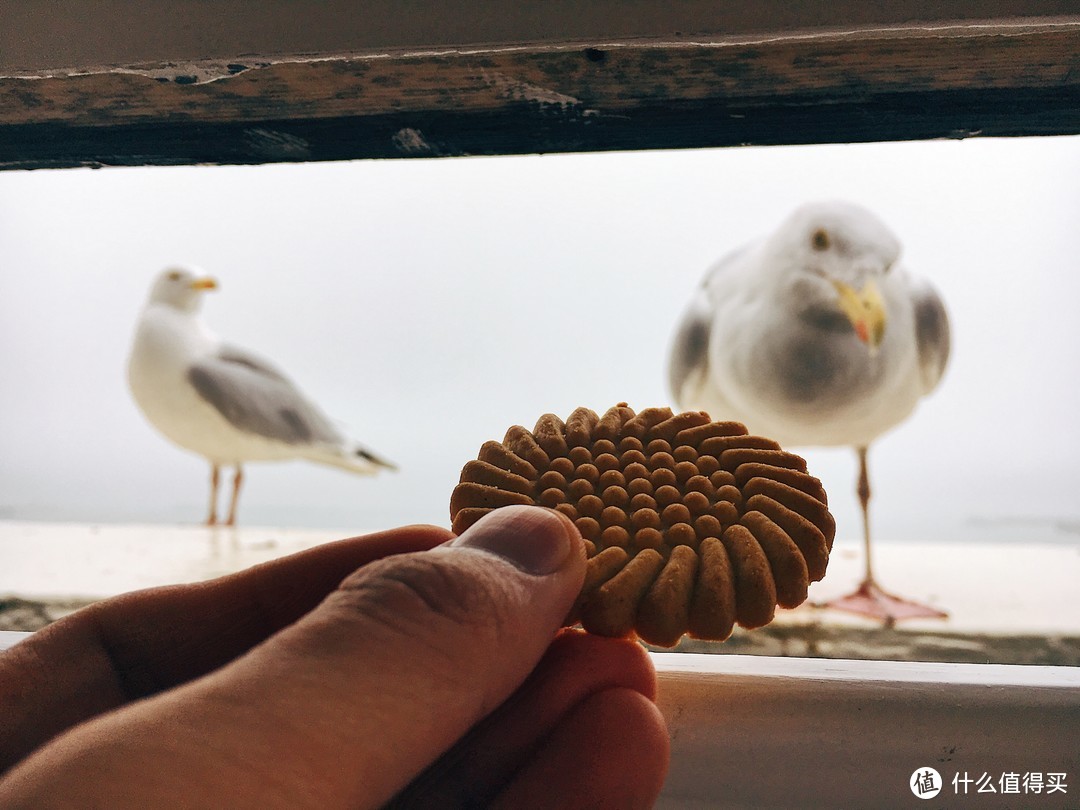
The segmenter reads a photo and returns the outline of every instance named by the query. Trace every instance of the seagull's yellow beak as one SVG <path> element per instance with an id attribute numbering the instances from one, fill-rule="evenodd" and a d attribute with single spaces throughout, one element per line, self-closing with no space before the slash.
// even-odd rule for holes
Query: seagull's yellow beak
<path id="1" fill-rule="evenodd" d="M 195 290 L 201 290 L 205 291 L 217 289 L 218 285 L 215 279 L 211 277 L 202 277 L 194 280 L 190 283 L 190 287 Z"/>
<path id="2" fill-rule="evenodd" d="M 838 304 L 841 310 L 849 319 L 857 336 L 873 351 L 879 347 L 883 339 L 886 325 L 886 314 L 883 299 L 874 281 L 868 281 L 860 292 L 847 284 L 839 281 L 832 281 L 838 293 Z"/>

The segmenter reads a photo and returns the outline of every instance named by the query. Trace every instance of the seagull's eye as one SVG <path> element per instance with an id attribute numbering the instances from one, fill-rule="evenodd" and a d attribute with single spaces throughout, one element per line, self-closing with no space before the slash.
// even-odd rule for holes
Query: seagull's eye
<path id="1" fill-rule="evenodd" d="M 828 232 L 824 229 L 816 229 L 811 236 L 811 243 L 814 250 L 821 251 L 827 250 L 830 245 L 830 240 Z"/>
<path id="2" fill-rule="evenodd" d="M 173 281 L 179 281 L 183 275 L 178 271 L 172 271 L 167 276 L 168 280 Z"/>

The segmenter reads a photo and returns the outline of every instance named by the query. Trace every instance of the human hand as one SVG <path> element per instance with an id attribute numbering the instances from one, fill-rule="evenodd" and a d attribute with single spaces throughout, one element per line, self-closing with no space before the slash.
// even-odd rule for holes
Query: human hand
<path id="1" fill-rule="evenodd" d="M 639 645 L 558 629 L 580 588 L 585 570 L 581 539 L 570 520 L 538 507 L 507 507 L 492 513 L 458 538 L 434 527 L 409 527 L 329 544 L 210 582 L 142 591 L 97 603 L 38 632 L 0 657 L 0 806 L 377 807 L 393 800 L 398 806 L 641 807 L 652 805 L 667 768 L 668 742 L 664 722 L 654 704 L 655 672 Z"/>

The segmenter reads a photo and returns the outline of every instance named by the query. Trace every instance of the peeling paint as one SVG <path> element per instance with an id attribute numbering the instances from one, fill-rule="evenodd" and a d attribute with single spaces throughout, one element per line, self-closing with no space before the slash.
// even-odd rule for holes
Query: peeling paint
<path id="1" fill-rule="evenodd" d="M 243 134 L 245 147 L 257 157 L 281 160 L 305 160 L 311 157 L 310 143 L 305 139 L 285 132 L 258 127 L 243 130 Z"/>
<path id="2" fill-rule="evenodd" d="M 194 85 L 205 84 L 228 78 L 248 71 L 254 67 L 234 62 L 200 62 L 180 64 L 168 63 L 151 67 L 116 68 L 111 72 L 144 76 L 160 81 L 168 81 L 184 85 Z"/>
<path id="3" fill-rule="evenodd" d="M 481 76 L 485 82 L 501 91 L 501 95 L 506 98 L 537 103 L 543 107 L 554 106 L 564 109 L 583 107 L 582 102 L 575 97 L 530 83 L 518 80 L 501 73 L 484 71 Z"/>
<path id="4" fill-rule="evenodd" d="M 403 127 L 392 136 L 392 141 L 397 150 L 406 156 L 420 156 L 424 155 L 435 156 L 440 154 L 439 150 L 428 142 L 420 130 L 409 127 Z"/>
<path id="5" fill-rule="evenodd" d="M 111 74 L 131 75 L 142 76 L 160 82 L 166 82 L 184 85 L 193 85 L 206 84 L 235 76 L 256 68 L 269 66 L 270 62 L 261 61 L 248 64 L 230 60 L 221 62 L 205 61 L 174 63 L 161 63 L 150 65 L 116 66 L 103 66 L 73 70 L 45 71 L 0 77 L 1 78 L 34 79 L 46 79 Z"/>

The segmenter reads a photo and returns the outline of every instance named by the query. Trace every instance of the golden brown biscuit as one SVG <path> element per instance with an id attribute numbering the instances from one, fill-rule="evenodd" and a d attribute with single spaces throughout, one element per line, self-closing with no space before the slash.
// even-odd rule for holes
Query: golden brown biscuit
<path id="1" fill-rule="evenodd" d="M 541 417 L 532 431 L 511 426 L 502 442 L 485 442 L 477 459 L 466 464 L 450 501 L 453 532 L 460 534 L 490 510 L 510 504 L 541 504 L 571 517 L 584 538 L 589 559 L 584 587 L 568 622 L 580 622 L 587 631 L 608 636 L 637 636 L 653 645 L 674 646 L 684 633 L 701 639 L 727 639 L 735 623 L 751 629 L 771 622 L 777 606 L 793 608 L 805 600 L 809 583 L 824 576 L 836 528 L 820 481 L 807 473 L 805 461 L 766 438 L 748 435 L 743 424 L 711 421 L 705 412 L 674 413 L 666 407 L 635 412 L 622 402 L 601 416 L 586 408 L 576 409 L 565 422 L 550 413 Z"/>

